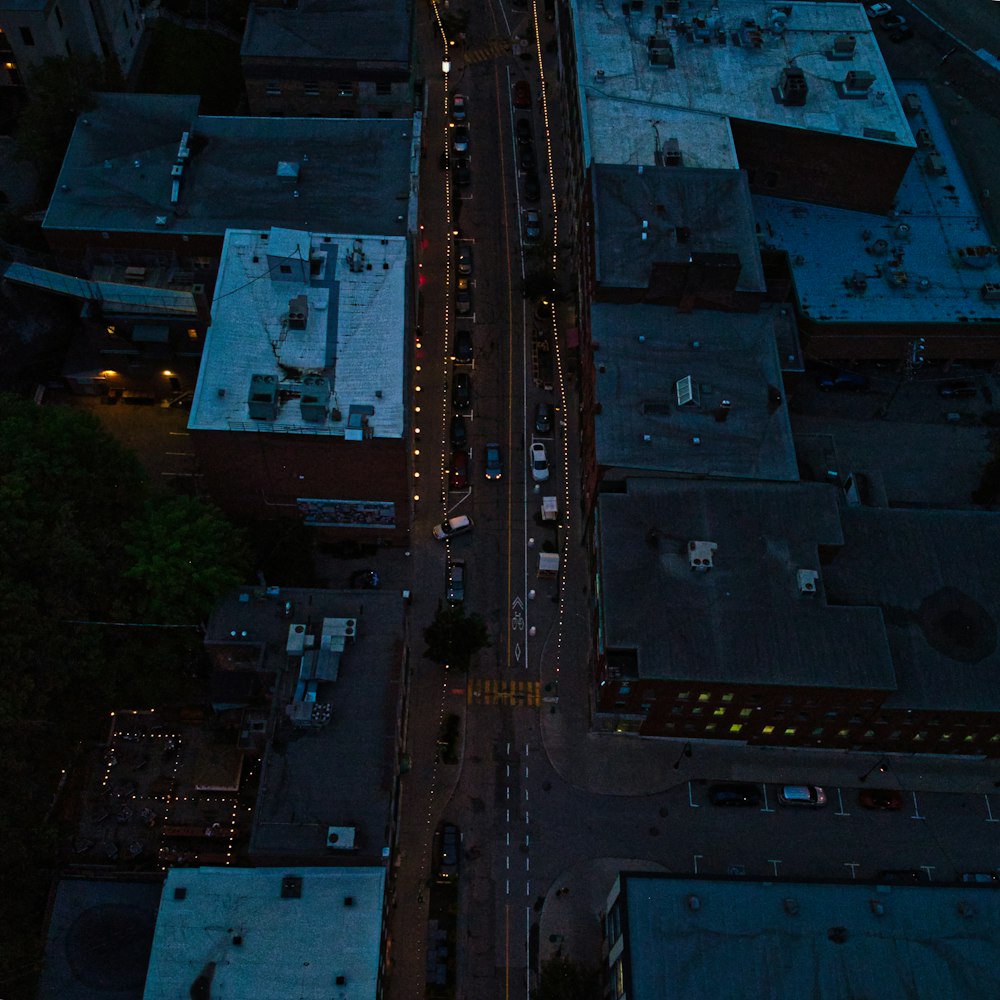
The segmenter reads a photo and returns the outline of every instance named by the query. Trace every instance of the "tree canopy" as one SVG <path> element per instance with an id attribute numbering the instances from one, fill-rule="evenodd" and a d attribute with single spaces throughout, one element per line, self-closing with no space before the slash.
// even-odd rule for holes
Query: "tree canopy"
<path id="1" fill-rule="evenodd" d="M 600 1000 L 602 994 L 600 978 L 597 969 L 573 962 L 562 956 L 543 962 L 541 966 L 539 982 L 532 994 L 533 1000 Z"/>
<path id="2" fill-rule="evenodd" d="M 491 646 L 485 622 L 479 615 L 466 615 L 461 605 L 452 605 L 439 609 L 433 621 L 423 632 L 427 648 L 423 655 L 434 662 L 468 671 L 473 656 L 480 650 Z"/>

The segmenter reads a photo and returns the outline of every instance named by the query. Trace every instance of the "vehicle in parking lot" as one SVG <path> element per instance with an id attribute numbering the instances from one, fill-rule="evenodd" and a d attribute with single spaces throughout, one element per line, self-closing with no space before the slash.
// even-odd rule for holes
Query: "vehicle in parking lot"
<path id="1" fill-rule="evenodd" d="M 724 783 L 710 786 L 708 791 L 710 803 L 717 806 L 751 807 L 759 805 L 761 798 L 760 791 L 756 785 L 745 783 Z"/>
<path id="2" fill-rule="evenodd" d="M 867 7 L 867 13 L 870 18 L 874 19 L 891 13 L 892 9 L 891 5 L 887 3 L 876 3 Z"/>
<path id="3" fill-rule="evenodd" d="M 443 823 L 435 838 L 436 843 L 434 872 L 436 881 L 440 883 L 452 884 L 457 881 L 460 863 L 460 835 L 459 828 L 453 823 Z"/>
<path id="4" fill-rule="evenodd" d="M 913 37 L 914 33 L 913 28 L 907 23 L 902 25 L 890 34 L 890 41 L 894 43 L 900 43 Z"/>
<path id="5" fill-rule="evenodd" d="M 466 489 L 468 485 L 469 455 L 467 451 L 463 450 L 456 450 L 452 452 L 450 467 L 450 481 L 451 489 L 456 490 Z"/>
<path id="6" fill-rule="evenodd" d="M 465 590 L 465 562 L 461 560 L 452 560 L 448 568 L 446 595 L 448 602 L 454 604 L 460 604 L 464 602 Z"/>
<path id="7" fill-rule="evenodd" d="M 552 426 L 552 408 L 550 404 L 546 402 L 539 402 L 535 408 L 534 428 L 536 432 L 543 434 L 547 434 L 551 432 Z"/>
<path id="8" fill-rule="evenodd" d="M 458 515 L 452 517 L 441 523 L 433 527 L 432 531 L 433 537 L 438 540 L 445 540 L 467 532 L 472 530 L 474 523 L 472 519 L 467 515 Z"/>
<path id="9" fill-rule="evenodd" d="M 456 331 L 455 335 L 454 350 L 451 360 L 460 363 L 469 363 L 473 362 L 474 352 L 473 340 L 471 331 L 463 329 Z"/>
<path id="10" fill-rule="evenodd" d="M 975 397 L 978 393 L 978 386 L 974 381 L 965 379 L 951 379 L 942 381 L 938 385 L 938 394 L 944 398 L 963 397 Z"/>
<path id="11" fill-rule="evenodd" d="M 537 161 L 534 149 L 531 143 L 519 144 L 518 151 L 518 165 L 520 170 L 527 172 L 535 172 L 537 169 Z"/>
<path id="12" fill-rule="evenodd" d="M 462 413 L 467 412 L 471 409 L 472 401 L 471 376 L 465 372 L 458 372 L 452 376 L 452 406 L 455 411 Z"/>
<path id="13" fill-rule="evenodd" d="M 809 785 L 786 785 L 780 787 L 778 791 L 778 800 L 780 804 L 790 806 L 803 806 L 820 807 L 826 803 L 826 795 L 823 788 Z"/>
<path id="14" fill-rule="evenodd" d="M 455 298 L 456 304 L 456 313 L 459 315 L 468 315 L 472 310 L 472 296 L 470 280 L 467 276 L 460 276 L 457 281 Z"/>
<path id="15" fill-rule="evenodd" d="M 488 443 L 486 447 L 485 476 L 487 480 L 498 480 L 502 478 L 503 470 L 502 454 L 498 443 Z"/>
<path id="16" fill-rule="evenodd" d="M 904 16 L 893 13 L 883 14 L 878 20 L 878 23 L 881 28 L 886 31 L 892 32 L 900 29 L 907 24 L 907 20 Z"/>
<path id="17" fill-rule="evenodd" d="M 536 243 L 540 241 L 541 237 L 541 228 L 540 213 L 536 210 L 530 209 L 525 212 L 524 219 L 524 231 L 526 243 Z"/>
<path id="18" fill-rule="evenodd" d="M 822 375 L 817 378 L 817 387 L 824 391 L 839 391 L 866 392 L 869 388 L 869 381 L 867 376 L 856 372 L 844 370 L 837 370 Z"/>
<path id="19" fill-rule="evenodd" d="M 525 173 L 524 182 L 524 192 L 526 201 L 538 201 L 540 197 L 540 183 L 537 173 L 533 172 Z"/>
<path id="20" fill-rule="evenodd" d="M 542 442 L 534 441 L 531 446 L 531 473 L 533 481 L 538 482 L 544 482 L 548 480 L 550 473 L 546 448 Z"/>
<path id="21" fill-rule="evenodd" d="M 469 131 L 466 125 L 456 125 L 452 128 L 451 137 L 452 149 L 455 153 L 462 154 L 467 153 L 469 149 Z"/>
<path id="22" fill-rule="evenodd" d="M 531 107 L 531 91 L 530 84 L 524 80 L 517 80 L 513 89 L 513 101 L 514 107 L 522 109 L 527 109 Z"/>
<path id="23" fill-rule="evenodd" d="M 468 243 L 460 243 L 458 247 L 457 260 L 457 270 L 460 275 L 472 276 L 474 269 L 474 264 L 472 244 Z"/>
<path id="24" fill-rule="evenodd" d="M 515 125 L 515 135 L 516 139 L 519 144 L 527 144 L 533 142 L 533 130 L 530 118 L 521 116 L 517 119 Z"/>
<path id="25" fill-rule="evenodd" d="M 471 170 L 468 157 L 464 156 L 458 156 L 452 159 L 452 168 L 455 185 L 460 188 L 471 185 Z"/>
<path id="26" fill-rule="evenodd" d="M 452 417 L 450 427 L 450 440 L 451 444 L 454 449 L 464 449 L 467 445 L 467 430 L 464 416 L 460 413 L 455 413 Z"/>
<path id="27" fill-rule="evenodd" d="M 859 803 L 865 808 L 888 811 L 896 811 L 901 809 L 903 801 L 901 793 L 897 790 L 889 789 L 863 789 L 859 794 Z"/>
<path id="28" fill-rule="evenodd" d="M 467 118 L 467 98 L 462 94 L 453 92 L 451 100 L 451 118 L 455 123 L 464 122 Z"/>
<path id="29" fill-rule="evenodd" d="M 1000 876 L 995 872 L 963 872 L 960 877 L 960 882 L 982 885 L 990 885 L 995 886 L 1000 885 Z"/>
<path id="30" fill-rule="evenodd" d="M 927 883 L 931 881 L 929 873 L 923 869 L 898 869 L 894 870 L 879 870 L 876 878 L 878 882 L 888 884 L 916 884 Z"/>

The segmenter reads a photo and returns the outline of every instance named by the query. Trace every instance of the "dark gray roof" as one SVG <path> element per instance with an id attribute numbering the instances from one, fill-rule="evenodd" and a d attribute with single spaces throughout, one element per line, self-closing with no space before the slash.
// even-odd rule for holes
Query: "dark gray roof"
<path id="1" fill-rule="evenodd" d="M 894 1000 L 939 997 L 987 997 L 996 995 L 996 927 L 1000 917 L 1000 892 L 964 886 L 875 886 L 861 882 L 845 884 L 670 877 L 623 873 L 624 898 L 619 900 L 629 940 L 627 956 L 633 978 L 626 985 L 630 1000 L 705 1000 L 723 996 L 730 1000 L 856 1000 L 861 997 Z"/>
<path id="2" fill-rule="evenodd" d="M 978 711 L 1000 711 L 1000 652 L 997 648 L 997 618 L 1000 607 L 1000 515 L 978 511 L 887 510 L 863 507 L 846 509 L 843 518 L 846 546 L 823 572 L 827 595 L 841 603 L 882 607 L 898 681 L 898 691 L 885 702 L 886 707 Z"/>
<path id="3" fill-rule="evenodd" d="M 591 309 L 596 377 L 595 397 L 601 411 L 594 417 L 597 462 L 600 466 L 657 473 L 768 480 L 796 480 L 798 475 L 787 408 L 783 400 L 772 408 L 769 404 L 769 386 L 783 396 L 783 386 L 775 338 L 776 313 L 764 312 L 754 315 L 701 311 L 684 315 L 667 306 L 597 304 Z M 675 383 L 689 375 L 700 399 L 697 405 L 679 406 Z M 723 399 L 731 403 L 725 423 L 715 419 Z"/>
<path id="4" fill-rule="evenodd" d="M 406 235 L 414 123 L 397 119 L 330 119 L 197 116 L 199 97 L 170 95 L 98 94 L 96 107 L 79 117 L 43 224 L 45 229 L 121 232 L 167 232 L 223 236 L 227 229 L 277 226 L 369 235 Z M 190 154 L 181 176 L 178 203 L 171 204 L 172 171 L 184 131 L 189 133 Z M 298 176 L 278 176 L 279 162 L 291 165 L 284 171 Z M 157 225 L 157 217 L 166 217 L 166 225 Z"/>
<path id="5" fill-rule="evenodd" d="M 693 253 L 730 253 L 738 255 L 742 264 L 737 289 L 748 291 L 764 291 L 765 284 L 746 172 L 735 170 L 594 164 L 593 168 L 596 276 L 601 286 L 647 288 L 651 267 L 656 263 L 687 263 Z"/>
<path id="6" fill-rule="evenodd" d="M 412 6 L 409 0 L 299 0 L 298 4 L 287 8 L 250 5 L 241 53 L 245 57 L 280 57 L 284 59 L 319 59 L 335 62 L 365 62 L 371 67 L 394 65 L 409 65 L 412 48 Z"/>
<path id="7" fill-rule="evenodd" d="M 603 494 L 598 499 L 599 551 L 606 647 L 636 650 L 639 676 L 724 683 L 894 689 L 895 681 L 880 610 L 828 606 L 821 588 L 811 596 L 799 592 L 798 569 L 820 570 L 817 546 L 842 543 L 836 489 L 825 484 L 781 484 L 715 483 L 638 478 L 629 480 L 627 494 Z M 698 573 L 689 566 L 687 546 L 691 540 L 717 543 L 713 569 Z"/>

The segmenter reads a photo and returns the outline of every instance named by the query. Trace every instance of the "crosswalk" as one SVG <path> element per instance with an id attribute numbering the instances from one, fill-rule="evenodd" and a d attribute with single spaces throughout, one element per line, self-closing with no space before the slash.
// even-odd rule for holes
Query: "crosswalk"
<path id="1" fill-rule="evenodd" d="M 510 55 L 512 48 L 512 40 L 508 38 L 497 38 L 484 45 L 465 51 L 465 61 L 466 65 L 488 61 L 503 55 Z"/>
<path id="2" fill-rule="evenodd" d="M 498 679 L 477 679 L 468 681 L 467 692 L 467 703 L 471 705 L 503 705 L 536 708 L 541 706 L 541 685 L 539 681 L 508 680 Z"/>

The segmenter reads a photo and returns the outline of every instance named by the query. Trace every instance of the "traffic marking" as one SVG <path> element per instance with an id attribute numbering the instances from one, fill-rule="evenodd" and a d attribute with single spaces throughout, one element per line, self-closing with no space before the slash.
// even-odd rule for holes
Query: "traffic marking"
<path id="1" fill-rule="evenodd" d="M 468 704 L 493 705 L 510 705 L 537 708 L 542 704 L 540 681 L 507 680 L 497 679 L 477 679 L 469 682 L 466 691 Z"/>

